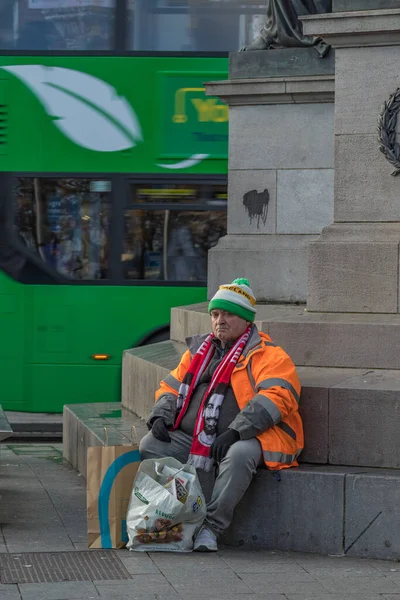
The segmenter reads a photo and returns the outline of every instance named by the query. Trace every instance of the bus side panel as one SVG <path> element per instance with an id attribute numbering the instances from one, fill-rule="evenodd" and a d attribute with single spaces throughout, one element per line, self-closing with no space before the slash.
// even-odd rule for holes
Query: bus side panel
<path id="1" fill-rule="evenodd" d="M 25 304 L 24 300 L 25 286 L 15 282 L 6 275 L 0 271 L 0 325 L 1 337 L 0 352 L 1 388 L 0 403 L 5 410 L 25 410 L 23 399 L 23 392 L 24 334 L 25 329 L 24 308 Z"/>
<path id="2" fill-rule="evenodd" d="M 226 79 L 228 75 L 228 60 L 223 58 L 135 57 L 41 56 L 0 56 L 0 105 L 3 85 L 7 91 L 7 152 L 0 154 L 0 171 L 21 172 L 152 173 L 171 174 L 170 169 L 162 165 L 178 163 L 195 155 L 207 155 L 207 160 L 195 160 L 190 172 L 227 174 L 228 120 L 226 105 L 219 99 L 206 98 L 203 81 Z M 41 94 L 37 93 L 36 67 L 43 68 L 68 69 L 73 82 L 77 76 L 81 86 L 83 77 L 95 78 L 98 84 L 108 86 L 110 93 L 127 102 L 127 108 L 138 121 L 138 131 L 129 133 L 135 139 L 131 146 L 117 151 L 102 138 L 93 150 L 90 146 L 90 139 L 80 142 L 75 142 L 63 113 L 64 107 L 60 105 L 57 114 L 64 126 L 59 128 L 41 96 L 46 96 L 46 80 L 39 79 Z M 26 80 L 2 69 L 22 67 Z M 113 122 L 123 118 L 118 115 L 117 107 L 111 117 Z M 29 83 L 32 76 L 36 88 Z M 75 119 L 82 118 L 77 110 Z M 183 101 L 180 108 L 179 97 Z M 183 109 L 183 114 L 175 113 Z M 195 109 L 200 105 L 203 110 Z"/>
<path id="3" fill-rule="evenodd" d="M 206 289 L 201 287 L 96 286 L 85 285 L 73 286 L 55 285 L 57 286 L 31 286 L 33 314 L 32 319 L 32 336 L 28 343 L 27 362 L 31 364 L 94 364 L 93 354 L 106 354 L 110 356 L 106 364 L 121 364 L 122 351 L 137 344 L 148 334 L 169 323 L 171 306 L 185 305 L 206 301 Z"/>
<path id="4" fill-rule="evenodd" d="M 80 286 L 30 286 L 31 297 L 30 304 L 32 309 L 30 334 L 27 341 L 27 361 L 25 367 L 25 410 L 36 412 L 61 412 L 65 403 L 103 402 L 119 401 L 121 392 L 121 366 L 123 350 L 134 346 L 152 332 L 169 323 L 171 306 L 188 305 L 206 300 L 206 290 L 202 287 L 93 286 L 84 285 Z M 105 354 L 109 356 L 108 360 L 96 360 L 92 357 L 97 354 Z"/>
<path id="5" fill-rule="evenodd" d="M 44 364 L 40 365 L 26 365 L 26 377 L 30 384 L 31 396 L 27 398 L 28 406 L 24 409 L 33 412 L 62 413 L 64 404 L 100 402 L 118 402 L 121 398 L 121 365 L 96 364 L 92 365 L 65 365 Z"/>

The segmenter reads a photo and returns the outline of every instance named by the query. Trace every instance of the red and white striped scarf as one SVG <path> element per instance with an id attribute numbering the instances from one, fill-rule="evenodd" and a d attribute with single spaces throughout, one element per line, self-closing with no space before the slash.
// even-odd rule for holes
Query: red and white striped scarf
<path id="1" fill-rule="evenodd" d="M 222 403 L 234 368 L 239 359 L 250 336 L 252 326 L 249 326 L 223 358 L 214 372 L 200 405 L 193 434 L 193 439 L 188 462 L 197 468 L 209 471 L 213 468 L 213 460 L 209 455 L 210 447 L 216 437 L 216 426 L 213 433 L 207 433 L 204 429 L 206 418 L 210 418 L 213 423 L 217 423 Z M 177 399 L 177 415 L 173 429 L 177 429 L 186 413 L 195 388 L 198 384 L 214 353 L 215 348 L 212 342 L 215 336 L 210 333 L 194 356 L 180 386 Z"/>

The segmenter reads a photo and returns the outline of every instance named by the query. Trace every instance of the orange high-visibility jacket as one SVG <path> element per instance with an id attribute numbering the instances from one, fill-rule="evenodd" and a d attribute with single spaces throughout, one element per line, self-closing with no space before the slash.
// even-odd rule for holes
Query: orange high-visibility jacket
<path id="1" fill-rule="evenodd" d="M 252 334 L 231 376 L 231 385 L 240 411 L 229 427 L 239 432 L 241 439 L 259 438 L 266 466 L 273 471 L 297 465 L 297 458 L 303 448 L 304 440 L 302 422 L 298 410 L 298 405 L 301 388 L 293 362 L 283 349 L 275 345 L 267 334 L 261 332 L 253 325 Z M 157 417 L 163 417 L 168 426 L 172 426 L 175 420 L 176 400 L 180 385 L 188 369 L 191 359 L 206 337 L 202 335 L 186 339 L 189 349 L 184 354 L 177 368 L 170 373 L 161 383 L 156 393 L 156 403 L 150 416 L 149 421 Z"/>

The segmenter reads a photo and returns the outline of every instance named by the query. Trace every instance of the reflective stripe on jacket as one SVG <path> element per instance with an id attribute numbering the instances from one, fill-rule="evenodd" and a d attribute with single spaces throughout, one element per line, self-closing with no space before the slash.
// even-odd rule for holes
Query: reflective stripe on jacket
<path id="1" fill-rule="evenodd" d="M 304 440 L 302 422 L 298 410 L 298 405 L 301 387 L 292 361 L 282 348 L 275 346 L 267 334 L 260 332 L 254 324 L 252 334 L 231 376 L 231 385 L 240 410 L 230 427 L 239 432 L 241 439 L 258 438 L 261 444 L 265 463 L 272 471 L 297 465 L 297 458 L 303 448 Z M 186 339 L 189 349 L 184 354 L 177 368 L 170 373 L 161 383 L 156 393 L 156 404 L 150 416 L 150 420 L 158 416 L 164 417 L 170 426 L 175 420 L 176 402 L 180 384 L 186 373 L 193 355 L 207 336 L 204 335 Z"/>

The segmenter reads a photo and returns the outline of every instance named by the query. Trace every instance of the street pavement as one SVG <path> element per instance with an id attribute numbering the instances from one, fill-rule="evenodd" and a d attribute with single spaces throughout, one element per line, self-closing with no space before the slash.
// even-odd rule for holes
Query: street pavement
<path id="1" fill-rule="evenodd" d="M 37 570 L 44 575 L 39 582 L 4 583 L 6 578 L 4 567 L 8 558 L 18 561 L 26 570 L 34 567 L 34 558 L 41 553 L 54 553 L 58 556 L 79 556 L 102 552 L 94 550 L 87 551 L 86 536 L 86 507 L 85 480 L 63 460 L 61 444 L 2 444 L 0 448 L 0 600 L 86 600 L 91 599 L 128 600 L 177 600 L 181 598 L 198 600 L 400 600 L 400 563 L 332 556 L 324 557 L 308 554 L 273 552 L 252 552 L 222 547 L 217 554 L 136 553 L 125 550 L 112 551 L 112 555 L 125 574 L 123 579 L 96 579 L 94 574 L 89 580 L 46 582 L 46 572 Z"/>

